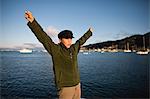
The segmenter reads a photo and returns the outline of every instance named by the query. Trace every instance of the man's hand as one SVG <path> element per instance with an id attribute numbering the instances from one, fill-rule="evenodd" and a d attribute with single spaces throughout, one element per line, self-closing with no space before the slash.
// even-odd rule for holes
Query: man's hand
<path id="1" fill-rule="evenodd" d="M 34 18 L 31 12 L 29 11 L 25 11 L 25 17 L 28 21 L 32 23 L 34 19 Z"/>
<path id="2" fill-rule="evenodd" d="M 92 32 L 93 32 L 93 28 L 91 27 L 88 29 Z"/>

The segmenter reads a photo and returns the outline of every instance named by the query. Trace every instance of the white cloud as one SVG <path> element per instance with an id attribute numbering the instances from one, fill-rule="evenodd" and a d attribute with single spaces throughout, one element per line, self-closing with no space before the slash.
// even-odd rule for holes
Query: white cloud
<path id="1" fill-rule="evenodd" d="M 131 36 L 132 34 L 128 32 L 122 30 L 113 37 L 116 39 L 120 39 Z"/>
<path id="2" fill-rule="evenodd" d="M 46 33 L 50 36 L 53 41 L 53 42 L 58 43 L 59 43 L 58 35 L 59 31 L 59 30 L 52 26 L 48 26 L 46 30 Z"/>
<path id="3" fill-rule="evenodd" d="M 56 28 L 52 26 L 48 26 L 46 30 L 46 32 L 49 36 L 53 38 L 54 36 L 54 38 L 57 37 L 57 36 L 59 32 L 57 28 L 56 30 Z"/>

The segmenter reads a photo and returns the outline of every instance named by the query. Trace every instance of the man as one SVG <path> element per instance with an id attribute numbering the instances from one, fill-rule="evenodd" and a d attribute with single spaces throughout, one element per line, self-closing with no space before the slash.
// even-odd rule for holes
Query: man
<path id="1" fill-rule="evenodd" d="M 84 44 L 89 37 L 92 36 L 92 32 L 93 32 L 91 28 L 78 40 L 77 40 L 75 44 L 72 44 L 73 33 L 69 30 L 65 30 L 60 32 L 58 35 L 60 42 L 59 44 L 55 44 L 49 36 L 44 32 L 42 28 L 37 22 L 30 11 L 26 11 L 25 14 L 25 18 L 29 21 L 27 24 L 31 30 L 35 35 L 39 41 L 43 44 L 44 47 L 52 57 L 53 65 L 53 69 L 55 78 L 55 82 L 58 90 L 59 92 L 59 99 L 80 99 L 81 94 L 80 83 L 80 79 L 78 67 L 77 60 L 77 56 L 79 52 L 80 48 L 80 46 Z"/>

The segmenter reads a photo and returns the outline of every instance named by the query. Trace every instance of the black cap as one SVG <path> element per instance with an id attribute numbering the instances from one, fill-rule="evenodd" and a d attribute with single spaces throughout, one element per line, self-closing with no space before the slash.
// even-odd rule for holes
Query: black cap
<path id="1" fill-rule="evenodd" d="M 64 38 L 68 39 L 69 38 L 74 38 L 73 35 L 72 31 L 68 30 L 65 30 L 61 31 L 58 35 L 59 40 L 60 39 Z"/>

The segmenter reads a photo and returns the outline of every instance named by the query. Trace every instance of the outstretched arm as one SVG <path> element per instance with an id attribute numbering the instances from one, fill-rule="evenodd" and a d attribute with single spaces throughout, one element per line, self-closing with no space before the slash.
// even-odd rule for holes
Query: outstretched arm
<path id="1" fill-rule="evenodd" d="M 79 45 L 79 47 L 85 43 L 90 37 L 91 36 L 92 36 L 93 29 L 90 27 L 86 33 L 78 40 L 76 42 L 77 45 Z"/>
<path id="2" fill-rule="evenodd" d="M 81 46 L 92 36 L 93 29 L 91 28 L 89 28 L 87 32 L 78 40 L 76 41 L 75 45 L 77 49 L 77 51 L 79 51 Z"/>
<path id="3" fill-rule="evenodd" d="M 51 54 L 52 54 L 56 46 L 56 44 L 54 44 L 54 43 L 50 37 L 44 32 L 42 28 L 35 19 L 30 11 L 26 11 L 25 13 L 25 17 L 28 21 L 28 24 L 27 24 L 31 30 L 35 35 L 37 38 L 43 45 L 47 51 Z"/>

